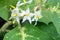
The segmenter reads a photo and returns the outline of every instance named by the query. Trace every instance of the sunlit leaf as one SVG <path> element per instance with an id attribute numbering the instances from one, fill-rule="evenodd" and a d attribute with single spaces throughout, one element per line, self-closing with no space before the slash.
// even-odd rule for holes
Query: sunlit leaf
<path id="1" fill-rule="evenodd" d="M 1 0 L 0 3 L 0 18 L 1 16 L 4 20 L 8 20 L 10 16 L 10 7 L 11 9 L 10 5 L 16 5 L 17 1 L 18 0 Z"/>
<path id="2" fill-rule="evenodd" d="M 12 30 L 5 35 L 4 40 L 52 40 L 52 38 L 46 33 L 45 33 L 32 25 L 26 25 L 25 27 L 24 25 L 22 29 L 24 30 L 19 31 L 21 30 L 17 27 Z M 21 33 L 21 31 L 22 31 L 22 32 Z"/>

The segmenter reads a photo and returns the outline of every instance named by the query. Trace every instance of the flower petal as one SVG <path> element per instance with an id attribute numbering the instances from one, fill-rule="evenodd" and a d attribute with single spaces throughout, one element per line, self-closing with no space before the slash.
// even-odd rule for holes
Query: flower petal
<path id="1" fill-rule="evenodd" d="M 30 23 L 31 24 L 32 23 L 31 18 L 28 18 L 28 20 Z"/>
<path id="2" fill-rule="evenodd" d="M 26 13 L 30 13 L 30 9 L 28 8 L 27 7 Z"/>
<path id="3" fill-rule="evenodd" d="M 34 25 L 37 25 L 37 21 L 36 21 Z"/>
<path id="4" fill-rule="evenodd" d="M 34 11 L 35 13 L 38 7 L 37 5 L 35 8 L 34 6 Z"/>
<path id="5" fill-rule="evenodd" d="M 28 18 L 24 17 L 22 23 L 26 21 L 26 19 Z"/>
<path id="6" fill-rule="evenodd" d="M 26 3 L 31 4 L 32 2 L 32 0 L 30 0 Z"/>
<path id="7" fill-rule="evenodd" d="M 19 19 L 20 21 L 19 17 L 16 17 L 16 20 L 19 24 L 20 22 Z"/>
<path id="8" fill-rule="evenodd" d="M 24 3 L 21 3 L 19 0 L 16 5 L 16 7 L 18 7 L 24 5 Z"/>

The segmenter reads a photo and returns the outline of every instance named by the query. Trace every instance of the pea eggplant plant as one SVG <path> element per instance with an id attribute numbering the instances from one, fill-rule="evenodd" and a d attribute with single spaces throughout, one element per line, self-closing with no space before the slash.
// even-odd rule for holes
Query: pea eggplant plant
<path id="1" fill-rule="evenodd" d="M 0 25 L 0 39 L 3 40 L 60 40 L 60 0 L 1 0 L 0 3 L 0 20 L 1 18 Z M 1 37 L 2 35 L 2 39 Z"/>

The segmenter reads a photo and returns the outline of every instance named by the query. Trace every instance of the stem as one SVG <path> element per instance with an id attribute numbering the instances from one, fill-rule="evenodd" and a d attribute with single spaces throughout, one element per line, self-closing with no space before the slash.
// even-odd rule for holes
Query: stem
<path id="1" fill-rule="evenodd" d="M 21 30 L 21 23 L 19 22 L 18 21 L 18 25 Z"/>
<path id="2" fill-rule="evenodd" d="M 8 26 L 13 24 L 11 23 L 13 22 L 9 21 L 5 23 L 0 30 L 0 33 L 5 31 L 6 29 L 6 28 L 10 27 Z"/>
<path id="3" fill-rule="evenodd" d="M 24 30 L 20 23 L 20 21 L 18 24 L 20 31 L 22 35 L 20 36 L 22 36 L 22 40 L 25 40 Z"/>
<path id="4" fill-rule="evenodd" d="M 25 35 L 24 30 L 25 29 L 21 28 L 22 38 L 22 40 L 25 40 Z"/>

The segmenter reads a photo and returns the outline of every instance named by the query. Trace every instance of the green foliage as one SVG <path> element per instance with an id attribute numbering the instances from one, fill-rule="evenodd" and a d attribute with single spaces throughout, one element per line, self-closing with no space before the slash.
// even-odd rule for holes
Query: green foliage
<path id="1" fill-rule="evenodd" d="M 51 18 L 52 15 L 50 10 L 47 10 L 46 9 L 42 10 L 42 12 L 43 18 L 42 18 L 38 21 L 43 22 L 47 24 L 53 20 L 51 19 L 52 17 Z"/>
<path id="2" fill-rule="evenodd" d="M 36 26 L 33 25 L 34 21 L 32 24 L 29 24 L 29 22 L 21 23 L 22 28 L 20 28 L 20 27 L 17 23 L 14 25 L 13 23 L 13 27 L 14 26 L 17 26 L 12 29 L 12 30 L 5 34 L 4 39 L 2 40 L 60 40 L 60 2 L 59 4 L 60 0 L 46 0 L 48 1 L 42 0 L 38 0 L 41 2 L 36 4 L 36 2 L 39 2 L 34 0 L 33 0 L 32 4 L 24 4 L 23 6 L 19 7 L 24 10 L 28 8 L 26 7 L 29 7 L 31 12 L 35 11 L 34 10 L 34 7 L 38 5 L 41 7 L 42 11 L 42 16 L 44 16 L 40 19 L 38 21 Z M 11 8 L 10 5 L 16 6 L 16 4 L 18 0 L 1 0 L 0 3 L 0 17 L 7 21 L 9 20 L 7 19 L 9 19 L 11 15 L 10 8 Z M 19 1 L 23 2 L 23 0 L 21 0 Z M 39 9 L 38 8 L 38 10 L 39 10 Z M 9 24 L 9 26 L 10 26 L 10 25 Z M 12 26 L 11 25 L 11 27 L 12 27 Z M 7 27 L 7 29 L 8 29 L 8 28 Z"/>
<path id="3" fill-rule="evenodd" d="M 0 18 L 1 16 L 4 20 L 8 20 L 10 16 L 10 7 L 11 9 L 10 5 L 16 5 L 17 0 L 0 0 Z"/>
<path id="4" fill-rule="evenodd" d="M 51 38 L 52 36 L 52 39 L 57 40 L 60 39 L 60 37 L 56 29 L 56 28 L 52 22 L 51 22 L 47 25 L 43 23 L 39 23 L 37 26 L 39 29 L 45 32 L 50 35 Z M 40 25 L 40 26 L 39 27 L 39 25 Z M 58 38 L 59 39 L 57 39 L 57 38 Z"/>
<path id="5" fill-rule="evenodd" d="M 28 24 L 28 25 L 22 27 L 22 30 L 20 31 L 20 30 L 18 26 L 5 35 L 4 40 L 24 40 L 22 39 L 27 40 L 52 40 L 52 38 L 46 33 L 40 30 L 32 25 Z M 22 33 L 21 31 L 23 31 Z M 23 39 L 23 37 L 24 37 L 24 38 Z"/>
<path id="6" fill-rule="evenodd" d="M 54 24 L 56 28 L 58 33 L 60 34 L 60 19 L 58 15 L 56 14 L 58 13 L 54 13 L 53 15 L 53 19 L 52 17 L 53 20 L 52 20 Z"/>

